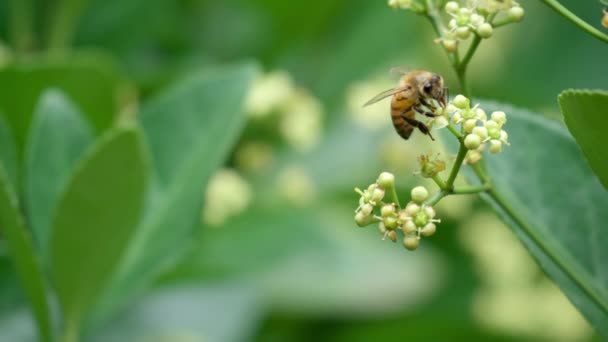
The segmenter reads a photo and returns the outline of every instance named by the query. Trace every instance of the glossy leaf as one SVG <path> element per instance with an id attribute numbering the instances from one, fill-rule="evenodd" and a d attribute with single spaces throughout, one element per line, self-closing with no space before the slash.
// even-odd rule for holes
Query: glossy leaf
<path id="1" fill-rule="evenodd" d="M 110 126 L 114 119 L 121 93 L 124 89 L 125 82 L 119 75 L 111 60 L 102 55 L 90 54 L 79 54 L 64 59 L 47 57 L 28 60 L 9 65 L 0 71 L 0 109 L 6 116 L 14 132 L 19 151 L 23 151 L 32 116 L 37 102 L 42 92 L 47 89 L 53 87 L 60 89 L 66 93 L 84 112 L 94 128 L 99 131 Z"/>
<path id="2" fill-rule="evenodd" d="M 249 85 L 256 71 L 254 66 L 247 64 L 231 68 L 221 69 L 205 73 L 199 72 L 184 80 L 155 100 L 144 107 L 141 119 L 154 164 L 155 178 L 145 218 L 130 249 L 122 271 L 117 279 L 107 304 L 113 306 L 127 293 L 146 284 L 163 269 L 176 262 L 188 248 L 194 233 L 199 226 L 204 186 L 210 176 L 223 162 L 238 137 L 245 122 L 241 109 Z"/>
<path id="3" fill-rule="evenodd" d="M 496 189 L 494 196 L 482 196 L 513 230 L 550 278 L 559 286 L 569 299 L 601 334 L 608 337 L 608 251 L 605 247 L 608 243 L 608 195 L 583 158 L 578 147 L 564 126 L 539 115 L 505 105 L 482 103 L 482 107 L 487 110 L 502 110 L 508 113 L 508 121 L 505 127 L 509 134 L 510 147 L 505 147 L 500 155 L 485 155 L 487 170 Z M 467 176 L 471 182 L 476 181 L 476 177 L 470 171 Z"/>
<path id="4" fill-rule="evenodd" d="M 42 255 L 45 260 L 48 256 L 48 249 L 49 229 L 58 197 L 64 184 L 72 173 L 75 164 L 93 140 L 93 132 L 78 109 L 59 91 L 52 90 L 44 93 L 34 115 L 26 147 L 25 157 L 26 167 L 26 206 L 30 223 Z"/>
<path id="5" fill-rule="evenodd" d="M 50 341 L 52 337 L 49 309 L 44 280 L 38 258 L 33 246 L 30 233 L 26 229 L 24 222 L 18 207 L 18 202 L 13 190 L 8 183 L 7 177 L 4 169 L 0 166 L 0 231 L 7 242 L 9 253 L 15 263 L 15 268 L 22 284 L 38 326 L 39 338 L 44 341 Z"/>
<path id="6" fill-rule="evenodd" d="M 570 132 L 575 138 L 587 161 L 603 185 L 605 189 L 608 189 L 608 149 L 602 147 L 608 146 L 608 136 L 605 132 L 605 128 L 608 116 L 608 91 L 568 90 L 561 93 L 558 98 L 559 103 L 567 126 Z"/>
<path id="7" fill-rule="evenodd" d="M 51 260 L 51 275 L 68 325 L 77 325 L 85 313 L 96 302 L 97 297 L 107 284 L 131 238 L 141 217 L 148 174 L 148 165 L 140 132 L 133 128 L 122 128 L 104 136 L 78 165 L 76 171 L 69 180 L 59 200 L 52 225 L 50 245 Z"/>

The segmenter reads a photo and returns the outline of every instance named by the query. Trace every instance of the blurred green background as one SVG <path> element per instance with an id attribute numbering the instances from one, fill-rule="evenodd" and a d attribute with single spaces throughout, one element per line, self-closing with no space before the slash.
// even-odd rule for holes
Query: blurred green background
<path id="1" fill-rule="evenodd" d="M 86 328 L 85 338 L 94 341 L 384 341 L 411 340 L 582 341 L 599 339 L 564 296 L 544 276 L 513 235 L 480 202 L 471 198 L 450 198 L 437 209 L 442 220 L 438 233 L 413 254 L 381 238 L 375 228 L 357 229 L 352 218 L 358 196 L 351 190 L 371 184 L 383 169 L 396 173 L 401 194 L 421 181 L 413 176 L 416 155 L 442 150 L 418 135 L 410 142 L 399 140 L 390 127 L 387 103 L 362 110 L 361 104 L 393 83 L 387 72 L 393 66 L 405 65 L 439 71 L 454 95 L 459 88 L 442 49 L 433 42 L 433 31 L 423 17 L 389 8 L 385 1 L 165 0 L 18 1 L 0 1 L 0 108 L 22 113 L 9 122 L 19 142 L 25 139 L 31 114 L 42 89 L 55 85 L 75 99 L 99 133 L 119 118 L 134 115 L 140 104 L 188 73 L 251 60 L 260 64 L 263 71 L 255 83 L 245 107 L 248 124 L 225 165 L 207 188 L 199 236 L 178 265 L 171 265 L 150 290 L 123 304 L 119 312 Z M 477 97 L 498 100 L 558 118 L 557 93 L 566 88 L 606 88 L 608 46 L 583 33 L 537 1 L 521 1 L 527 13 L 524 22 L 499 29 L 492 38 L 483 42 L 469 69 L 473 94 Z M 0 341 L 32 340 L 33 325 L 11 264 L 0 239 Z M 599 23 L 602 8 L 596 1 L 570 1 L 563 2 L 587 21 Z"/>

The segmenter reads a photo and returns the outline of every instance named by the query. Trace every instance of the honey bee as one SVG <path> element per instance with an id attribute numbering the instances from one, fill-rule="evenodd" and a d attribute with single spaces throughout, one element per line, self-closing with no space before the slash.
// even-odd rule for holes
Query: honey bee
<path id="1" fill-rule="evenodd" d="M 407 72 L 403 72 L 397 87 L 382 92 L 364 104 L 364 107 L 377 102 L 387 97 L 392 96 L 391 105 L 391 116 L 393 125 L 398 134 L 404 139 L 408 139 L 413 132 L 414 128 L 418 128 L 421 132 L 427 135 L 434 140 L 428 127 L 422 122 L 416 119 L 415 113 L 417 113 L 430 117 L 435 117 L 434 111 L 438 108 L 433 102 L 436 102 L 440 107 L 445 107 L 448 95 L 447 89 L 444 85 L 443 79 L 440 75 L 424 70 L 415 70 Z"/>

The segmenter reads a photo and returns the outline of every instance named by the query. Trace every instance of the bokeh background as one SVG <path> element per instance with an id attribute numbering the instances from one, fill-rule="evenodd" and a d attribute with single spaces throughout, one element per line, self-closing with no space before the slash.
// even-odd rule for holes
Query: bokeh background
<path id="1" fill-rule="evenodd" d="M 600 339 L 556 287 L 548 281 L 514 236 L 483 204 L 472 197 L 448 198 L 437 208 L 442 221 L 437 233 L 413 253 L 382 239 L 375 228 L 358 229 L 352 220 L 358 197 L 352 190 L 372 183 L 382 170 L 396 174 L 400 193 L 405 197 L 412 186 L 425 183 L 414 175 L 417 155 L 443 151 L 418 133 L 410 142 L 401 141 L 391 129 L 387 102 L 365 109 L 360 106 L 376 93 L 395 84 L 387 70 L 402 65 L 429 69 L 444 75 L 453 95 L 459 88 L 442 49 L 434 43 L 431 26 L 420 16 L 389 8 L 385 1 L 354 0 L 314 1 L 254 0 L 76 0 L 64 15 L 65 33 L 49 34 L 58 1 L 37 0 L 17 18 L 35 24 L 35 31 L 23 38 L 14 35 L 10 1 L 0 1 L 0 103 L 10 103 L 15 97 L 31 99 L 31 104 L 20 109 L 31 112 L 43 85 L 54 84 L 70 94 L 89 94 L 97 101 L 83 111 L 112 112 L 116 117 L 135 115 L 140 104 L 186 74 L 220 65 L 254 60 L 263 70 L 252 88 L 244 110 L 249 122 L 224 167 L 215 174 L 206 190 L 199 237 L 180 265 L 169 268 L 150 291 L 133 299 L 111 318 L 87 330 L 86 338 L 95 341 L 384 341 L 410 340 L 584 341 Z M 470 81 L 475 97 L 509 103 L 560 120 L 555 96 L 566 88 L 606 88 L 608 47 L 580 31 L 537 1 L 520 1 L 527 13 L 522 23 L 502 28 L 481 45 L 470 66 Z M 5 247 L 0 243 L 0 341 L 28 339 L 34 329 Z M 587 21 L 600 24 L 601 6 L 595 1 L 569 1 L 562 1 Z M 21 70 L 46 64 L 57 65 L 57 73 L 44 74 L 44 81 L 15 77 Z M 78 64 L 84 71 L 70 74 L 61 67 Z M 118 89 L 112 96 L 104 98 L 107 88 Z M 17 137 L 26 135 L 24 127 L 16 127 Z M 109 123 L 95 122 L 100 129 Z"/>

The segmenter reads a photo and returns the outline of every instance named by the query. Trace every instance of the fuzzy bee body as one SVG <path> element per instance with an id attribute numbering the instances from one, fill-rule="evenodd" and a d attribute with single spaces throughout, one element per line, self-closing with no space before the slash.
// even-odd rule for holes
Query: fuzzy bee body
<path id="1" fill-rule="evenodd" d="M 416 118 L 416 112 L 431 117 L 436 115 L 426 109 L 435 110 L 436 108 L 430 101 L 434 100 L 441 106 L 445 106 L 447 94 L 447 90 L 443 85 L 443 78 L 437 74 L 424 70 L 416 70 L 406 73 L 401 77 L 399 86 L 380 93 L 365 104 L 365 106 L 375 103 L 387 97 L 392 96 L 391 103 L 391 117 L 393 125 L 397 133 L 404 139 L 408 140 L 416 126 L 423 133 L 428 135 L 434 140 L 427 126 Z"/>

